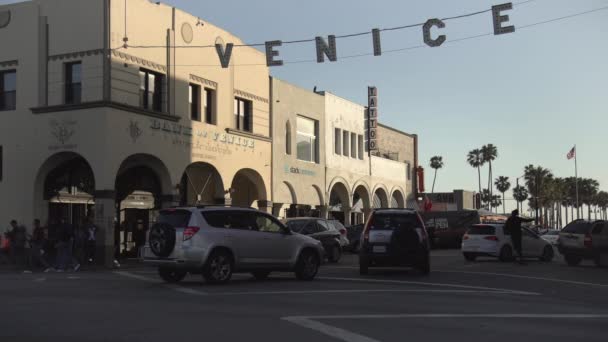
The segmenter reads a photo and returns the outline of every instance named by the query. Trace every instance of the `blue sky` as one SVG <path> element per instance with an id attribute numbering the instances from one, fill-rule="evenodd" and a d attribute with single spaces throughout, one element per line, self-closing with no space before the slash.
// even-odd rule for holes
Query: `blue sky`
<path id="1" fill-rule="evenodd" d="M 498 146 L 499 157 L 494 166 L 494 174 L 509 176 L 514 182 L 528 163 L 539 164 L 552 170 L 557 176 L 572 176 L 574 171 L 573 162 L 566 160 L 566 154 L 574 144 L 578 145 L 579 176 L 599 179 L 603 189 L 608 190 L 608 160 L 605 156 L 608 119 L 608 45 L 605 40 L 608 29 L 608 10 L 549 24 L 518 30 L 512 34 L 486 37 L 448 44 L 437 48 L 425 48 L 375 57 L 352 58 L 326 64 L 304 63 L 272 68 L 272 75 L 310 89 L 316 86 L 363 104 L 366 100 L 366 86 L 375 85 L 379 89 L 380 122 L 419 135 L 421 163 L 426 166 L 433 155 L 442 155 L 446 165 L 439 175 L 436 190 L 477 189 L 477 173 L 465 161 L 469 150 L 491 142 Z M 309 38 L 319 35 L 344 34 L 422 22 L 430 18 L 451 16 L 487 9 L 504 1 L 473 0 L 459 1 L 444 0 L 410 1 L 388 0 L 364 1 L 342 0 L 269 0 L 261 1 L 227 0 L 220 1 L 166 0 L 162 2 L 173 5 L 240 36 L 245 42 L 254 43 L 277 39 L 286 40 Z M 538 0 L 517 6 L 509 13 L 512 23 L 517 27 L 608 5 L 606 0 Z M 492 14 L 486 13 L 478 16 L 450 21 L 442 32 L 449 40 L 492 32 Z M 395 49 L 423 44 L 421 28 L 382 33 L 383 50 Z M 338 40 L 338 56 L 372 52 L 371 36 Z M 315 59 L 314 44 L 282 46 L 280 55 L 286 60 Z M 429 188 L 432 177 L 426 177 Z"/>

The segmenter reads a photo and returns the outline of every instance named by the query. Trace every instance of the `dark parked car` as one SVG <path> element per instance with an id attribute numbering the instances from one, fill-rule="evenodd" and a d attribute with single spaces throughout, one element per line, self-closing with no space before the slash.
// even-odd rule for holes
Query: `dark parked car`
<path id="1" fill-rule="evenodd" d="M 412 267 L 424 274 L 430 273 L 430 255 L 429 238 L 424 223 L 416 211 L 409 209 L 377 209 L 372 212 L 363 232 L 361 248 L 359 255 L 359 262 L 360 274 L 364 275 L 368 273 L 369 267 L 378 266 L 397 266 Z"/>
<path id="2" fill-rule="evenodd" d="M 347 237 L 349 241 L 349 243 L 348 250 L 354 253 L 358 253 L 359 252 L 360 242 L 360 238 L 365 225 L 361 224 L 357 224 L 359 225 L 355 225 L 348 227 L 347 228 Z"/>
<path id="3" fill-rule="evenodd" d="M 290 218 L 284 221 L 287 226 L 291 231 L 305 235 L 307 235 L 321 242 L 325 250 L 327 258 L 329 262 L 336 263 L 340 261 L 342 253 L 341 238 L 340 232 L 331 227 L 327 220 L 316 218 Z"/>

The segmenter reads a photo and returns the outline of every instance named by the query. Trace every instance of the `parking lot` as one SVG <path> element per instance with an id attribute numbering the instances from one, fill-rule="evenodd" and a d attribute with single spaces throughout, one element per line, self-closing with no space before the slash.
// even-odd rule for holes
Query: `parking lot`
<path id="1" fill-rule="evenodd" d="M 470 263 L 465 262 L 458 250 L 439 250 L 432 253 L 432 272 L 430 276 L 421 276 L 412 271 L 389 269 L 374 270 L 366 277 L 359 276 L 356 256 L 346 255 L 339 264 L 325 265 L 314 282 L 299 282 L 290 274 L 273 274 L 267 281 L 254 281 L 250 275 L 235 275 L 232 282 L 224 286 L 203 285 L 200 276 L 190 276 L 180 285 L 168 285 L 161 282 L 153 269 L 135 267 L 112 272 L 33 274 L 0 273 L 0 336 L 7 341 L 173 341 L 215 340 L 232 341 L 402 341 L 407 338 L 441 341 L 447 338 L 460 340 L 531 341 L 571 341 L 576 340 L 605 341 L 608 335 L 608 271 L 586 264 L 575 268 L 566 266 L 559 256 L 552 264 L 531 260 L 527 265 L 503 264 L 489 258 Z"/>

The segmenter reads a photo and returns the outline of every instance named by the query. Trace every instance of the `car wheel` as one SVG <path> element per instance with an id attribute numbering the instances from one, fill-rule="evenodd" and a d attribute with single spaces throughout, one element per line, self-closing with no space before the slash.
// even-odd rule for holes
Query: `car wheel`
<path id="1" fill-rule="evenodd" d="M 542 256 L 540 257 L 541 261 L 547 262 L 551 262 L 553 260 L 554 256 L 554 251 L 552 246 L 545 246 Z"/>
<path id="2" fill-rule="evenodd" d="M 312 251 L 306 250 L 300 256 L 297 262 L 295 270 L 295 274 L 297 279 L 307 281 L 313 280 L 318 272 L 320 265 L 320 260 L 318 255 Z"/>
<path id="3" fill-rule="evenodd" d="M 203 276 L 206 281 L 211 284 L 223 284 L 228 282 L 231 278 L 233 271 L 233 259 L 231 255 L 226 251 L 220 250 L 212 253 L 208 259 L 204 268 L 203 272 Z"/>
<path id="4" fill-rule="evenodd" d="M 162 267 L 158 269 L 159 275 L 165 282 L 170 283 L 176 283 L 181 281 L 186 277 L 187 273 L 186 271 L 182 271 L 174 269 L 166 268 Z"/>
<path id="5" fill-rule="evenodd" d="M 251 273 L 253 275 L 255 279 L 260 280 L 266 280 L 271 272 L 269 271 L 255 271 Z"/>
<path id="6" fill-rule="evenodd" d="M 463 253 L 464 258 L 468 261 L 475 261 L 476 259 L 476 255 L 472 253 Z"/>
<path id="7" fill-rule="evenodd" d="M 582 258 L 578 256 L 572 255 L 565 255 L 565 259 L 567 264 L 570 266 L 576 266 L 580 264 L 582 260 Z"/>
<path id="8" fill-rule="evenodd" d="M 368 259 L 364 257 L 360 256 L 359 259 L 359 271 L 360 275 L 367 275 L 369 272 L 369 263 L 370 263 Z"/>
<path id="9" fill-rule="evenodd" d="M 338 245 L 333 245 L 329 254 L 329 262 L 333 263 L 337 263 L 340 261 L 342 252 L 341 249 L 342 248 Z"/>
<path id="10" fill-rule="evenodd" d="M 513 252 L 512 248 L 508 245 L 506 245 L 501 248 L 499 256 L 499 260 L 502 262 L 508 262 L 513 260 Z"/>

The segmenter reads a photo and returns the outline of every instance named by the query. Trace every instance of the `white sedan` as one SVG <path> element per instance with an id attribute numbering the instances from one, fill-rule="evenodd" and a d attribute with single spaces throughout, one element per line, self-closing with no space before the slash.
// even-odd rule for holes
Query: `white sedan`
<path id="1" fill-rule="evenodd" d="M 478 224 L 471 227 L 463 237 L 462 246 L 462 253 L 466 260 L 473 261 L 480 256 L 486 256 L 495 257 L 504 262 L 513 260 L 515 253 L 509 234 L 505 234 L 504 228 L 504 224 Z M 526 228 L 522 228 L 522 247 L 524 258 L 538 258 L 543 261 L 550 262 L 554 256 L 554 250 L 550 243 L 544 240 L 539 236 Z"/>
<path id="2" fill-rule="evenodd" d="M 542 237 L 541 238 L 548 242 L 552 245 L 556 246 L 558 245 L 559 237 L 559 231 L 557 230 L 550 230 L 540 236 Z"/>

